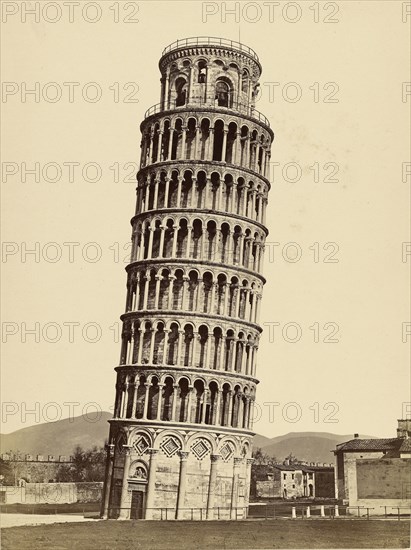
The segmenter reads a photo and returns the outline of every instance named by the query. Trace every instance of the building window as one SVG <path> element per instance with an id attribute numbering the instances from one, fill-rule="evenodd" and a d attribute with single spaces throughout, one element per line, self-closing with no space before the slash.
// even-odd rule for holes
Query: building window
<path id="1" fill-rule="evenodd" d="M 186 83 L 185 79 L 181 78 L 178 78 L 175 83 L 176 99 L 176 106 L 181 106 L 185 105 L 186 101 L 186 94 L 187 92 Z"/>
<path id="2" fill-rule="evenodd" d="M 283 475 L 283 479 L 285 480 L 287 476 L 287 475 L 285 472 Z"/>
<path id="3" fill-rule="evenodd" d="M 292 476 L 293 481 L 295 476 L 293 473 Z"/>
<path id="4" fill-rule="evenodd" d="M 206 67 L 206 62 L 204 61 L 200 61 L 198 64 L 198 83 L 205 83 L 206 81 L 206 72 L 207 74 Z"/>
<path id="5" fill-rule="evenodd" d="M 230 89 L 229 85 L 225 82 L 220 80 L 216 82 L 215 94 L 215 98 L 218 106 L 223 107 L 229 107 L 231 102 L 230 99 Z"/>

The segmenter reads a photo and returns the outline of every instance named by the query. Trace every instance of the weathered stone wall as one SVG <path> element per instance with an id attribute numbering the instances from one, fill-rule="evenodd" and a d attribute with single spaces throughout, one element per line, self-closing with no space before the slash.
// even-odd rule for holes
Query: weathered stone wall
<path id="1" fill-rule="evenodd" d="M 282 496 L 281 491 L 281 487 L 280 483 L 273 480 L 269 480 L 265 481 L 257 481 L 256 486 L 257 498 L 281 498 Z"/>
<path id="2" fill-rule="evenodd" d="M 407 496 L 411 498 L 411 459 L 392 458 L 388 459 L 371 460 L 363 459 L 357 460 L 357 495 L 358 499 L 395 499 L 406 500 Z"/>
<path id="3" fill-rule="evenodd" d="M 339 486 L 339 491 L 338 498 L 347 501 L 351 502 L 353 495 L 357 495 L 357 474 L 356 461 L 359 459 L 377 459 L 384 456 L 382 452 L 366 452 L 363 451 L 359 452 L 344 453 L 344 462 L 343 477 L 344 481 Z"/>
<path id="4" fill-rule="evenodd" d="M 101 501 L 103 482 L 85 482 L 83 483 L 27 483 L 21 487 L 0 487 L 0 492 L 5 495 L 1 500 L 6 504 L 12 504 L 16 503 L 29 504 L 59 504 L 76 503 L 99 502 Z"/>
<path id="5" fill-rule="evenodd" d="M 335 498 L 335 474 L 334 470 L 324 471 L 320 470 L 316 470 L 315 475 L 315 496 L 318 498 Z"/>

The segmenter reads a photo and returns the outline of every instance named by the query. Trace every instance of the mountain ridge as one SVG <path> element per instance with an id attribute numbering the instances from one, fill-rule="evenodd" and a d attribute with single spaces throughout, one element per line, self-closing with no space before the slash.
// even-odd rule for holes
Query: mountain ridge
<path id="1" fill-rule="evenodd" d="M 108 420 L 112 418 L 112 413 L 102 411 L 97 419 L 85 415 L 24 427 L 8 434 L 0 434 L 0 453 L 6 453 L 10 451 L 18 452 L 25 454 L 49 456 L 70 455 L 77 444 L 86 449 L 96 446 L 103 446 L 108 437 Z M 340 443 L 354 438 L 353 434 L 347 435 L 341 435 L 328 432 L 291 432 L 271 438 L 257 433 L 253 441 L 253 448 L 260 448 L 266 453 L 281 461 L 291 453 L 301 460 L 330 463 L 333 459 L 332 450 Z M 364 438 L 374 438 L 371 436 L 360 436 Z"/>

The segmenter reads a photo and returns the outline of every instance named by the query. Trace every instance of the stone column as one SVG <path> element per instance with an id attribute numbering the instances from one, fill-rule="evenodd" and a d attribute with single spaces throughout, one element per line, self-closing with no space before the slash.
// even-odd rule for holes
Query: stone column
<path id="1" fill-rule="evenodd" d="M 262 159 L 260 172 L 264 177 L 265 175 L 265 168 L 266 152 L 265 148 L 262 147 Z"/>
<path id="2" fill-rule="evenodd" d="M 229 312 L 228 311 L 228 303 L 230 292 L 230 283 L 227 281 L 224 285 L 224 295 L 223 310 L 222 315 L 224 316 L 228 316 Z"/>
<path id="3" fill-rule="evenodd" d="M 143 310 L 146 310 L 148 307 L 148 294 L 149 290 L 150 274 L 148 271 L 144 277 L 145 284 L 144 282 L 143 306 Z"/>
<path id="4" fill-rule="evenodd" d="M 151 163 L 152 161 L 151 156 L 153 141 L 153 131 L 151 131 L 148 137 L 149 137 L 149 139 L 147 148 L 147 152 L 146 163 L 147 165 Z"/>
<path id="5" fill-rule="evenodd" d="M 179 335 L 178 339 L 177 356 L 176 365 L 179 366 L 180 366 L 181 362 L 181 357 L 183 338 L 185 333 L 184 330 L 180 330 L 178 331 Z"/>
<path id="6" fill-rule="evenodd" d="M 136 412 L 137 396 L 137 392 L 139 384 L 139 380 L 137 374 L 136 374 L 133 385 L 134 389 L 133 394 L 133 398 L 131 416 L 132 418 L 136 418 Z"/>
<path id="7" fill-rule="evenodd" d="M 229 428 L 232 424 L 232 419 L 233 405 L 232 400 L 233 402 L 233 394 L 232 390 L 229 390 L 227 393 L 227 408 L 228 412 L 227 421 L 227 425 Z"/>
<path id="8" fill-rule="evenodd" d="M 196 357 L 197 347 L 197 342 L 199 338 L 199 333 L 195 331 L 193 333 L 192 345 L 191 354 L 191 359 L 189 365 L 193 367 L 195 366 Z"/>
<path id="9" fill-rule="evenodd" d="M 205 185 L 204 188 L 203 193 L 204 191 L 204 203 L 203 207 L 208 209 L 209 207 L 210 195 L 211 179 L 208 177 L 206 177 Z"/>
<path id="10" fill-rule="evenodd" d="M 145 390 L 144 408 L 143 411 L 143 419 L 147 419 L 148 412 L 148 408 L 149 396 L 150 383 L 145 383 L 144 385 L 146 389 Z"/>
<path id="11" fill-rule="evenodd" d="M 245 514 L 244 519 L 246 518 L 248 514 L 249 498 L 250 492 L 251 470 L 252 464 L 255 460 L 251 458 L 247 458 L 249 459 L 246 459 L 246 475 L 245 496 Z"/>
<path id="12" fill-rule="evenodd" d="M 158 135 L 158 143 L 157 158 L 156 162 L 162 161 L 163 159 L 161 153 L 163 137 L 163 130 L 159 130 Z"/>
<path id="13" fill-rule="evenodd" d="M 258 323 L 259 318 L 260 314 L 261 298 L 261 294 L 257 294 L 256 299 L 255 315 L 254 320 L 255 323 Z"/>
<path id="14" fill-rule="evenodd" d="M 176 412 L 177 398 L 177 394 L 179 387 L 178 385 L 173 385 L 173 389 L 172 406 L 171 419 L 172 421 L 176 421 Z"/>
<path id="15" fill-rule="evenodd" d="M 155 489 L 156 469 L 157 459 L 159 450 L 155 449 L 150 449 L 150 460 L 148 480 L 147 486 L 146 501 L 145 519 L 152 519 L 153 515 L 155 498 Z"/>
<path id="16" fill-rule="evenodd" d="M 120 364 L 126 364 L 127 360 L 127 351 L 129 343 L 130 331 L 129 327 L 128 327 L 127 323 L 124 323 L 123 325 L 121 337 L 122 339 L 122 343 L 120 357 Z"/>
<path id="17" fill-rule="evenodd" d="M 223 131 L 223 135 L 222 152 L 221 161 L 224 162 L 226 161 L 226 155 L 227 141 L 228 129 L 224 129 Z"/>
<path id="18" fill-rule="evenodd" d="M 244 151 L 243 158 L 243 164 L 242 162 L 243 167 L 248 168 L 249 152 L 249 143 L 251 140 L 251 139 L 249 135 L 245 136 L 244 135 L 243 142 L 244 140 L 243 153 Z"/>
<path id="19" fill-rule="evenodd" d="M 155 275 L 156 285 L 155 294 L 155 298 L 154 309 L 158 309 L 159 304 L 160 288 L 161 280 L 164 278 L 160 275 Z"/>
<path id="20" fill-rule="evenodd" d="M 173 139 L 174 129 L 170 128 L 169 131 L 169 136 L 168 153 L 167 160 L 171 160 L 172 149 Z"/>
<path id="21" fill-rule="evenodd" d="M 214 128 L 210 127 L 209 130 L 209 134 L 206 153 L 206 157 L 205 160 L 212 160 L 213 155 L 214 135 Z"/>
<path id="22" fill-rule="evenodd" d="M 241 134 L 240 132 L 236 132 L 235 136 L 235 140 L 233 144 L 233 152 L 232 163 L 236 165 L 239 162 L 237 162 L 240 157 L 240 146 L 241 148 L 240 142 Z"/>
<path id="23" fill-rule="evenodd" d="M 134 300 L 132 306 L 132 311 L 136 311 L 138 309 L 140 293 L 140 278 L 139 273 L 136 278 L 136 288 L 134 296 Z"/>
<path id="24" fill-rule="evenodd" d="M 182 134 L 181 151 L 180 160 L 182 160 L 186 158 L 186 139 L 187 127 L 182 127 Z M 178 203 L 179 204 L 180 204 L 179 200 Z"/>
<path id="25" fill-rule="evenodd" d="M 249 187 L 249 185 L 248 184 L 244 184 L 244 185 L 242 188 L 242 198 L 241 196 L 242 203 L 240 211 L 240 215 L 244 216 L 242 217 L 246 216 L 247 208 L 247 195 L 248 195 L 247 191 Z"/>
<path id="26" fill-rule="evenodd" d="M 191 247 L 192 227 L 188 223 L 188 228 L 187 226 L 188 231 L 187 238 L 186 257 L 189 258 L 191 257 L 190 251 Z"/>
<path id="27" fill-rule="evenodd" d="M 173 225 L 173 234 L 172 253 L 172 258 L 176 258 L 176 252 L 178 235 L 178 231 L 179 227 L 175 225 Z M 179 205 L 179 202 L 178 203 Z"/>
<path id="28" fill-rule="evenodd" d="M 168 341 L 169 337 L 170 329 L 164 329 L 165 336 L 164 336 L 163 355 L 162 363 L 164 364 L 168 364 L 168 360 L 167 356 L 168 350 Z"/>
<path id="29" fill-rule="evenodd" d="M 124 444 L 125 455 L 123 475 L 122 488 L 120 506 L 120 511 L 118 519 L 123 520 L 129 519 L 130 513 L 130 497 L 128 489 L 128 478 L 131 459 L 131 451 L 132 447 Z"/>
<path id="30" fill-rule="evenodd" d="M 216 291 L 218 286 L 217 283 L 213 282 L 212 281 L 210 292 L 210 305 L 208 313 L 212 315 L 214 314 L 215 302 L 216 295 Z"/>
<path id="31" fill-rule="evenodd" d="M 164 204 L 164 208 L 168 208 L 169 190 L 170 184 L 170 180 L 168 177 L 165 181 L 165 189 Z"/>
<path id="32" fill-rule="evenodd" d="M 258 349 L 258 346 L 255 345 L 254 348 L 253 360 L 252 367 L 252 371 L 251 375 L 254 376 L 255 376 L 256 368 L 256 361 Z"/>
<path id="33" fill-rule="evenodd" d="M 252 290 L 249 290 L 248 300 L 249 308 L 248 317 L 245 318 L 250 322 L 254 322 L 255 313 L 255 309 L 256 295 Z M 249 299 L 251 295 L 251 303 Z"/>
<path id="34" fill-rule="evenodd" d="M 177 206 L 179 209 L 181 202 L 182 186 L 183 178 L 184 177 L 179 177 L 178 180 L 177 197 Z"/>
<path id="35" fill-rule="evenodd" d="M 237 184 L 234 180 L 233 182 L 230 189 L 230 195 L 229 208 L 229 212 L 234 213 L 237 213 L 235 212 L 234 212 L 235 198 L 237 194 Z"/>
<path id="36" fill-rule="evenodd" d="M 202 397 L 202 407 L 200 423 L 203 424 L 205 423 L 206 409 L 208 398 L 209 390 L 206 388 L 205 387 Z"/>
<path id="37" fill-rule="evenodd" d="M 187 412 L 186 416 L 185 421 L 189 423 L 191 422 L 191 416 L 192 396 L 194 387 L 189 385 L 188 390 L 187 408 Z"/>
<path id="38" fill-rule="evenodd" d="M 161 420 L 161 416 L 162 398 L 162 390 L 164 386 L 164 384 L 158 384 L 159 391 L 158 394 L 157 413 L 156 418 L 157 420 Z"/>
<path id="39" fill-rule="evenodd" d="M 170 311 L 173 307 L 173 284 L 176 278 L 174 275 L 170 275 L 169 278 L 169 290 L 168 305 L 168 309 L 170 309 Z"/>
<path id="40" fill-rule="evenodd" d="M 154 195 L 153 206 L 153 210 L 156 210 L 158 207 L 158 199 L 159 185 L 160 181 L 157 179 L 155 179 L 154 182 Z"/>
<path id="41" fill-rule="evenodd" d="M 156 329 L 151 327 L 150 349 L 149 352 L 149 364 L 152 364 L 153 362 L 154 347 L 155 341 L 155 337 Z"/>
<path id="42" fill-rule="evenodd" d="M 237 347 L 237 343 L 238 339 L 234 337 L 232 337 L 230 343 L 230 351 L 229 360 L 228 371 L 232 372 L 235 368 L 235 364 Z"/>
<path id="43" fill-rule="evenodd" d="M 182 310 L 186 310 L 186 303 L 188 295 L 188 288 L 189 278 L 187 275 L 183 275 L 182 295 L 181 311 Z"/>
<path id="44" fill-rule="evenodd" d="M 154 229 L 151 227 L 149 227 L 149 241 L 148 250 L 148 254 L 147 258 L 150 259 L 152 258 L 153 238 L 154 238 Z"/>
<path id="45" fill-rule="evenodd" d="M 105 482 L 103 499 L 102 503 L 101 516 L 100 514 L 101 519 L 108 519 L 109 513 L 109 508 L 111 488 L 112 477 L 114 461 L 114 444 L 109 444 L 105 446 L 107 455 L 106 456 Z"/>
<path id="46" fill-rule="evenodd" d="M 243 339 L 242 342 L 242 349 L 241 364 L 241 368 L 240 372 L 243 374 L 245 373 L 246 369 L 246 365 L 247 355 L 246 350 L 247 344 L 247 340 Z"/>
<path id="47" fill-rule="evenodd" d="M 200 157 L 200 156 L 198 153 L 199 142 L 201 138 L 201 129 L 198 125 L 195 129 L 194 148 L 194 153 L 193 158 L 196 159 Z"/>
<path id="48" fill-rule="evenodd" d="M 251 375 L 252 361 L 252 347 L 250 344 L 248 347 L 248 352 L 246 362 L 246 367 L 245 371 L 246 375 L 250 376 Z"/>
<path id="49" fill-rule="evenodd" d="M 178 490 L 176 512 L 176 519 L 183 519 L 184 515 L 184 500 L 185 496 L 187 475 L 186 476 L 187 465 L 187 461 L 189 454 L 188 452 L 181 451 L 179 452 L 180 460 L 180 470 Z"/>
<path id="50" fill-rule="evenodd" d="M 127 364 L 132 364 L 133 349 L 133 345 L 134 333 L 135 332 L 134 328 L 134 324 L 131 324 L 129 332 L 129 339 L 127 351 L 127 356 L 126 360 Z"/>
<path id="51" fill-rule="evenodd" d="M 164 99 L 163 97 L 164 105 L 164 110 L 167 110 L 169 107 L 169 91 L 170 71 L 170 65 L 168 65 L 167 68 L 165 78 Z"/>
<path id="52" fill-rule="evenodd" d="M 143 343 L 144 337 L 144 330 L 141 328 L 138 329 L 139 337 L 139 343 L 137 359 L 137 364 L 141 364 L 142 362 Z"/>
<path id="53" fill-rule="evenodd" d="M 121 396 L 121 410 L 120 414 L 121 418 L 125 418 L 127 405 L 128 384 L 128 383 L 129 382 L 125 382 L 123 385 L 123 388 Z"/>
<path id="54" fill-rule="evenodd" d="M 221 413 L 220 409 L 221 401 L 221 396 L 222 390 L 218 389 L 217 392 L 216 402 L 215 411 L 214 425 L 218 426 L 221 425 Z"/>
<path id="55" fill-rule="evenodd" d="M 214 455 L 212 454 L 210 458 L 211 460 L 211 464 L 210 471 L 208 492 L 207 505 L 207 510 L 206 517 L 208 521 L 214 519 L 214 506 L 216 485 L 217 473 L 217 466 L 220 455 Z"/>
<path id="56" fill-rule="evenodd" d="M 224 210 L 223 199 L 223 187 L 224 183 L 222 179 L 221 181 L 220 179 L 218 187 L 216 191 L 216 204 L 215 209 L 218 210 Z"/>
<path id="57" fill-rule="evenodd" d="M 237 419 L 237 425 L 236 427 L 241 429 L 245 426 L 243 426 L 244 412 L 244 407 L 243 396 L 244 394 L 239 392 L 238 394 L 238 398 Z"/>
<path id="58" fill-rule="evenodd" d="M 220 350 L 219 351 L 219 370 L 225 370 L 225 350 L 226 352 L 225 337 L 223 332 L 222 335 L 219 341 Z"/>
<path id="59" fill-rule="evenodd" d="M 231 519 L 236 519 L 237 517 L 238 496 L 239 474 L 239 470 L 242 462 L 242 458 L 234 457 L 233 477 L 232 484 L 231 507 Z"/>
<path id="60" fill-rule="evenodd" d="M 210 337 L 210 333 L 208 333 L 207 339 L 204 344 L 204 359 L 203 368 L 210 369 L 208 361 L 209 359 L 209 353 Z"/>
<path id="61" fill-rule="evenodd" d="M 245 237 L 244 234 L 240 234 L 238 238 L 238 247 L 239 251 L 238 258 L 238 265 L 241 266 L 243 265 L 244 247 L 244 241 Z"/>

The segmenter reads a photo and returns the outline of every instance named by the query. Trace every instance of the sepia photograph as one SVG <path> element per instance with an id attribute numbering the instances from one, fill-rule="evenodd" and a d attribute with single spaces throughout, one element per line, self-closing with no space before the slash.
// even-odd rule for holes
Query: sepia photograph
<path id="1" fill-rule="evenodd" d="M 410 212 L 411 0 L 204 1 L 200 0 L 2 0 L 1 5 L 1 302 L 0 547 L 5 550 L 210 550 L 410 548 L 411 486 L 411 409 Z"/>

